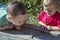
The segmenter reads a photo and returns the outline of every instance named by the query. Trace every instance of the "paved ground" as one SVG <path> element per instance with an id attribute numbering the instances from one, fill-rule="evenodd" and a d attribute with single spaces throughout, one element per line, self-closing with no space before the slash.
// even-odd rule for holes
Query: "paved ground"
<path id="1" fill-rule="evenodd" d="M 28 27 L 28 28 L 22 28 L 22 30 L 18 31 L 14 29 L 14 30 L 2 31 L 0 32 L 0 40 L 60 40 L 60 32 L 59 31 L 50 31 L 50 33 L 44 33 L 37 30 L 32 30 L 32 29 L 29 29 L 32 28 L 31 26 L 33 25 L 30 25 L 30 28 Z M 34 27 L 33 28 L 34 28 Z"/>

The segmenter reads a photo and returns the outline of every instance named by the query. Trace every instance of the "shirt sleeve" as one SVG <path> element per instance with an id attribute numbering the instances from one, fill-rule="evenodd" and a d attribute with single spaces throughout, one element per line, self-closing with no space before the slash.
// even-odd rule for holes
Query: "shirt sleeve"
<path id="1" fill-rule="evenodd" d="M 0 27 L 6 24 L 8 24 L 8 21 L 6 17 L 6 12 L 7 14 L 6 9 L 6 5 L 3 3 L 1 3 L 0 6 Z"/>
<path id="2" fill-rule="evenodd" d="M 58 27 L 59 29 L 60 27 L 60 20 L 59 20 L 57 25 Z"/>
<path id="3" fill-rule="evenodd" d="M 0 27 L 10 23 L 8 21 L 6 17 L 6 16 L 7 15 L 3 16 L 0 20 Z"/>
<path id="4" fill-rule="evenodd" d="M 44 15 L 44 13 L 45 12 L 41 11 L 38 16 L 38 22 L 41 21 Z"/>
<path id="5" fill-rule="evenodd" d="M 60 20 L 58 20 L 57 23 L 57 27 L 60 28 Z"/>

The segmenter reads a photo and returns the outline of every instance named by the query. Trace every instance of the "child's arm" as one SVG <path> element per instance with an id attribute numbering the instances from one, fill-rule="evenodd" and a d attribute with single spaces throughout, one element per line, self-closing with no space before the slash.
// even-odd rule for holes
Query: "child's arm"
<path id="1" fill-rule="evenodd" d="M 13 27 L 9 25 L 4 25 L 6 26 L 0 27 L 0 30 L 6 30 L 13 29 Z"/>
<path id="2" fill-rule="evenodd" d="M 40 21 L 39 24 L 40 25 L 47 26 L 47 25 Z"/>
<path id="3" fill-rule="evenodd" d="M 59 29 L 57 26 L 47 26 L 48 30 L 51 30 L 60 31 L 60 27 Z"/>
<path id="4" fill-rule="evenodd" d="M 45 27 L 49 30 L 60 30 L 60 28 L 59 28 L 56 26 L 48 26 L 42 22 L 39 22 L 40 25 L 44 25 L 42 26 Z"/>

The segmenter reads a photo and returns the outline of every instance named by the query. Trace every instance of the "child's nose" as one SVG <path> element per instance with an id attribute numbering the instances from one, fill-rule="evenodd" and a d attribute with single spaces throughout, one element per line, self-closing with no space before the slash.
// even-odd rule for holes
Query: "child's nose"
<path id="1" fill-rule="evenodd" d="M 46 10 L 48 10 L 47 6 L 45 9 Z"/>
<path id="2" fill-rule="evenodd" d="M 17 22 L 20 23 L 21 23 L 21 21 Z"/>
<path id="3" fill-rule="evenodd" d="M 48 7 L 44 7 L 45 10 L 48 10 L 50 8 Z"/>

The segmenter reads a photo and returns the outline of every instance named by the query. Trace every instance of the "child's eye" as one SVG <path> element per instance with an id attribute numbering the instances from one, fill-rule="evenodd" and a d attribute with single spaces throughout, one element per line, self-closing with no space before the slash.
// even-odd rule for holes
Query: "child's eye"
<path id="1" fill-rule="evenodd" d="M 48 5 L 47 4 L 43 4 L 43 6 L 47 7 Z"/>
<path id="2" fill-rule="evenodd" d="M 49 5 L 44 5 L 46 7 Z"/>

